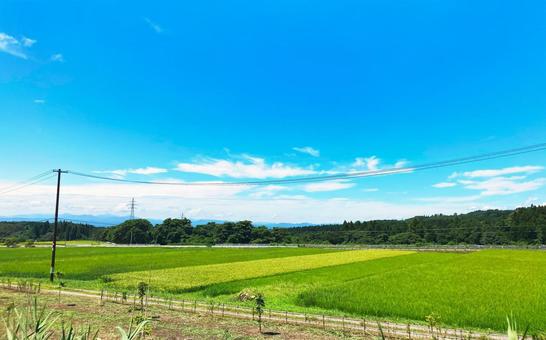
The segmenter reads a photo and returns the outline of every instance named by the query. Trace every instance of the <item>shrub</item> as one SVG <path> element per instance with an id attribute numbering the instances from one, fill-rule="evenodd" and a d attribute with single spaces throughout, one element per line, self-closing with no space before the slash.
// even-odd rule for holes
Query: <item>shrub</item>
<path id="1" fill-rule="evenodd" d="M 16 248 L 18 245 L 17 240 L 16 240 L 13 238 L 6 238 L 8 239 L 4 239 L 3 243 L 4 243 L 6 247 L 11 248 Z"/>

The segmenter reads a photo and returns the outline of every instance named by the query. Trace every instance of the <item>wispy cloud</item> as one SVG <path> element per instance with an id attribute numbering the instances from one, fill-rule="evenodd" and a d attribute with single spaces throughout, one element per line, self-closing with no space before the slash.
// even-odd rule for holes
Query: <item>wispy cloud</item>
<path id="1" fill-rule="evenodd" d="M 542 171 L 545 167 L 532 165 L 518 166 L 495 169 L 487 169 L 452 173 L 448 178 L 450 181 L 434 184 L 433 187 L 440 188 L 445 188 L 452 187 L 459 185 L 466 189 L 480 191 L 480 197 L 488 196 L 507 195 L 536 190 L 540 188 L 546 184 L 546 178 L 539 178 L 528 180 L 529 175 Z"/>
<path id="2" fill-rule="evenodd" d="M 207 158 L 197 162 L 191 163 L 179 163 L 175 169 L 182 172 L 204 174 L 219 177 L 225 176 L 235 178 L 254 178 L 258 179 L 273 178 L 282 178 L 294 176 L 300 176 L 309 175 L 317 173 L 315 170 L 294 166 L 287 165 L 280 162 L 269 164 L 262 158 L 243 155 L 243 161 L 236 161 L 219 159 Z"/>
<path id="3" fill-rule="evenodd" d="M 0 31 L 0 51 L 22 59 L 29 59 L 26 52 L 26 48 L 29 48 L 36 43 L 36 40 L 24 37 L 20 41 L 14 37 Z"/>
<path id="4" fill-rule="evenodd" d="M 85 184 L 67 184 L 62 187 L 65 199 L 61 201 L 61 211 L 66 214 L 98 215 L 114 213 L 118 215 L 128 215 L 127 202 L 132 197 L 136 197 L 139 204 L 138 215 L 149 218 L 163 218 L 179 216 L 182 209 L 191 219 L 220 219 L 232 220 L 249 219 L 255 221 L 327 223 L 348 220 L 389 219 L 441 213 L 459 213 L 478 209 L 485 206 L 471 200 L 444 200 L 443 198 L 433 202 L 411 202 L 397 203 L 366 199 L 364 200 L 343 198 L 325 199 L 310 198 L 303 195 L 278 195 L 268 198 L 240 197 L 251 188 L 238 186 L 218 187 L 185 187 L 155 186 L 139 184 L 87 183 Z M 9 199 L 0 200 L 0 210 L 4 215 L 37 214 L 50 214 L 55 207 L 51 197 L 55 190 L 54 181 L 45 185 L 35 185 L 9 194 Z M 14 183 L 0 182 L 0 188 Z"/>
<path id="5" fill-rule="evenodd" d="M 468 195 L 464 196 L 441 196 L 431 197 L 419 198 L 415 199 L 416 201 L 423 202 L 446 203 L 463 203 L 476 201 L 483 197 L 479 196 L 481 195 Z"/>
<path id="6" fill-rule="evenodd" d="M 406 167 L 409 163 L 410 162 L 404 159 L 400 160 L 399 160 L 394 164 L 394 168 L 401 168 Z"/>
<path id="7" fill-rule="evenodd" d="M 377 188 L 366 188 L 361 190 L 364 192 L 377 192 L 380 190 Z"/>
<path id="8" fill-rule="evenodd" d="M 303 187 L 303 190 L 307 192 L 321 192 L 334 191 L 346 189 L 350 188 L 355 186 L 355 183 L 345 180 L 334 180 L 330 181 L 312 183 L 308 184 Z"/>
<path id="9" fill-rule="evenodd" d="M 148 18 L 146 17 L 145 16 L 144 20 L 148 25 L 154 32 L 159 34 L 163 32 L 164 31 L 162 27 Z"/>
<path id="10" fill-rule="evenodd" d="M 397 161 L 393 164 L 382 164 L 382 160 L 374 155 L 369 157 L 359 157 L 355 158 L 354 162 L 349 166 L 347 171 L 347 167 L 337 172 L 345 172 L 353 173 L 365 171 L 372 171 L 383 170 L 387 172 L 385 173 L 392 174 L 409 173 L 414 171 L 414 169 L 407 167 L 409 161 L 402 159 Z"/>
<path id="11" fill-rule="evenodd" d="M 516 177 L 496 177 L 481 181 L 471 180 L 461 180 L 459 181 L 465 188 L 475 190 L 481 191 L 481 195 L 484 196 L 507 195 L 531 191 L 538 189 L 546 184 L 546 178 L 540 178 L 526 181 L 522 181 L 523 177 L 518 176 Z"/>
<path id="12" fill-rule="evenodd" d="M 124 177 L 129 174 L 148 175 L 158 174 L 162 173 L 166 173 L 168 170 L 163 168 L 153 167 L 144 167 L 146 168 L 127 169 L 109 170 L 95 171 L 95 173 L 103 173 L 116 175 L 122 177 Z"/>
<path id="13" fill-rule="evenodd" d="M 457 184 L 453 182 L 441 182 L 433 185 L 432 186 L 436 188 L 448 188 L 456 186 Z"/>
<path id="14" fill-rule="evenodd" d="M 319 157 L 320 155 L 320 151 L 309 146 L 304 146 L 306 147 L 295 147 L 292 149 L 301 153 L 307 154 L 314 157 Z"/>
<path id="15" fill-rule="evenodd" d="M 37 104 L 45 104 L 46 101 L 43 99 L 34 99 L 33 102 Z"/>
<path id="16" fill-rule="evenodd" d="M 372 156 L 368 157 L 357 157 L 353 163 L 352 162 L 352 167 L 356 168 L 356 169 L 360 170 L 364 169 L 374 171 L 374 170 L 378 170 L 381 160 L 376 156 Z"/>
<path id="17" fill-rule="evenodd" d="M 23 37 L 21 41 L 23 45 L 23 46 L 27 47 L 31 47 L 33 45 L 37 42 L 36 40 L 25 37 Z"/>
<path id="18" fill-rule="evenodd" d="M 60 62 L 64 62 L 65 60 L 64 61 L 64 56 L 60 53 L 55 53 L 57 54 L 53 54 L 50 58 L 51 61 Z"/>
<path id="19" fill-rule="evenodd" d="M 541 166 L 530 166 L 520 166 L 510 167 L 499 169 L 490 169 L 470 171 L 460 173 L 454 172 L 450 177 L 451 179 L 459 177 L 477 178 L 484 177 L 494 177 L 520 173 L 529 174 L 535 173 L 543 170 L 545 168 Z"/>
<path id="20" fill-rule="evenodd" d="M 254 198 L 271 197 L 282 191 L 290 190 L 290 188 L 285 186 L 277 185 L 265 185 L 267 186 L 260 187 L 256 189 L 256 191 L 250 193 L 249 196 Z"/>

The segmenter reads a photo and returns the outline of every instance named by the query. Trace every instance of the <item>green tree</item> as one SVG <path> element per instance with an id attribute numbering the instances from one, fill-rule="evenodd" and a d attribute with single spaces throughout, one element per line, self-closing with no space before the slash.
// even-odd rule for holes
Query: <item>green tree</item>
<path id="1" fill-rule="evenodd" d="M 109 232 L 108 236 L 108 240 L 115 243 L 124 244 L 146 244 L 152 242 L 152 233 L 153 227 L 151 223 L 147 220 L 143 219 L 135 219 L 133 220 L 128 220 L 113 228 Z"/>
<path id="2" fill-rule="evenodd" d="M 423 242 L 423 239 L 418 235 L 412 232 L 402 232 L 404 233 L 400 233 L 390 236 L 389 239 L 389 243 L 394 244 L 415 244 Z"/>
<path id="3" fill-rule="evenodd" d="M 176 244 L 183 243 L 191 236 L 192 232 L 192 227 L 191 222 L 188 218 L 177 219 L 173 219 L 169 218 L 164 220 L 162 224 L 158 225 L 155 229 L 155 236 L 156 242 L 163 245 L 166 244 Z"/>

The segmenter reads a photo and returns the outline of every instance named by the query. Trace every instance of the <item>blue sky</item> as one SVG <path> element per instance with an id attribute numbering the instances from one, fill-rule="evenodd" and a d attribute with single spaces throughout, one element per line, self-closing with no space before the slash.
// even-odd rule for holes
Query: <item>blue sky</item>
<path id="1" fill-rule="evenodd" d="M 298 177 L 308 175 L 419 164 L 538 143 L 546 141 L 546 4 L 542 1 L 511 2 L 499 1 L 340 1 L 201 1 L 197 2 L 79 1 L 5 1 L 0 2 L 0 156 L 0 184 L 4 186 L 51 168 L 62 168 L 134 179 L 186 181 L 228 181 Z M 192 218 L 249 219 L 262 221 L 331 222 L 346 219 L 397 218 L 421 214 L 462 212 L 484 208 L 506 208 L 546 202 L 546 156 L 544 152 L 450 168 L 318 185 L 189 189 L 112 184 L 65 176 L 61 206 L 65 212 L 81 214 L 126 214 L 126 201 L 135 195 L 141 216 L 161 218 L 185 213 Z M 52 181 L 0 196 L 0 216 L 51 212 Z"/>

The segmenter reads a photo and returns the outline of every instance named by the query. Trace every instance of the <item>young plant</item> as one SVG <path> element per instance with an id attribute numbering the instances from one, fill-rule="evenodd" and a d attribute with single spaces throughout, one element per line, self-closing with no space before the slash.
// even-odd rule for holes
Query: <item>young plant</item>
<path id="1" fill-rule="evenodd" d="M 431 314 L 425 317 L 425 319 L 427 323 L 431 334 L 431 338 L 435 340 L 440 338 L 441 332 L 441 316 L 433 312 Z"/>
<path id="2" fill-rule="evenodd" d="M 84 328 L 79 331 L 74 328 L 71 323 L 67 328 L 63 322 L 62 325 L 61 332 L 59 340 L 96 340 L 98 337 L 98 330 L 92 333 L 91 326 Z"/>
<path id="3" fill-rule="evenodd" d="M 511 316 L 507 316 L 507 325 L 508 323 L 507 334 L 508 340 L 522 340 L 526 338 L 529 330 L 529 324 L 526 328 L 521 338 L 518 337 L 517 323 L 512 314 Z"/>
<path id="4" fill-rule="evenodd" d="M 258 315 L 258 319 L 259 329 L 260 333 L 262 333 L 262 316 L 264 312 L 265 308 L 265 301 L 264 296 L 260 293 L 258 293 L 255 298 L 255 309 Z"/>
<path id="5" fill-rule="evenodd" d="M 58 281 L 58 300 L 60 304 L 61 296 L 61 291 L 66 285 L 65 281 L 63 280 L 64 276 L 65 275 L 61 272 L 59 271 L 55 273 L 55 276 Z"/>
<path id="6" fill-rule="evenodd" d="M 32 303 L 28 307 L 21 311 L 14 307 L 8 310 L 8 314 L 4 321 L 6 337 L 7 340 L 16 340 L 23 339 L 44 340 L 49 339 L 53 334 L 52 328 L 58 318 L 53 312 L 47 312 L 45 307 L 39 308 L 36 297 L 34 298 Z"/>
<path id="7" fill-rule="evenodd" d="M 151 321 L 147 320 L 144 320 L 137 324 L 137 326 L 133 328 L 133 321 L 132 319 L 128 330 L 126 332 L 122 327 L 118 326 L 117 329 L 120 334 L 120 339 L 123 340 L 134 340 L 142 338 L 142 334 L 144 333 L 145 328 L 148 324 Z"/>
<path id="8" fill-rule="evenodd" d="M 140 300 L 140 305 L 142 312 L 144 309 L 144 299 L 147 293 L 149 287 L 147 283 L 143 282 L 139 282 L 137 288 L 137 294 Z"/>

